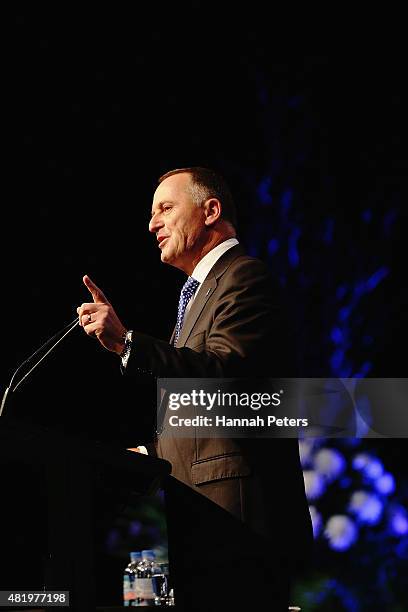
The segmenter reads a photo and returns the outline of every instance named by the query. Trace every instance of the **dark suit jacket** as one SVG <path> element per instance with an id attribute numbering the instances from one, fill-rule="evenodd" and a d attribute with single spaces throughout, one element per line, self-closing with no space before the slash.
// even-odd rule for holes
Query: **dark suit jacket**
<path id="1" fill-rule="evenodd" d="M 133 348 L 127 367 L 129 372 L 150 373 L 157 377 L 207 378 L 226 377 L 288 377 L 296 375 L 290 370 L 291 336 L 283 305 L 279 301 L 279 290 L 274 288 L 266 267 L 261 261 L 245 255 L 239 244 L 229 250 L 217 261 L 200 288 L 187 315 L 176 348 L 167 343 L 139 333 L 133 333 Z M 157 455 L 171 462 L 173 476 L 214 502 L 244 523 L 255 533 L 271 538 L 275 551 L 291 550 L 294 560 L 301 559 L 311 539 L 311 527 L 299 457 L 297 439 L 179 439 L 163 436 L 156 441 Z"/>

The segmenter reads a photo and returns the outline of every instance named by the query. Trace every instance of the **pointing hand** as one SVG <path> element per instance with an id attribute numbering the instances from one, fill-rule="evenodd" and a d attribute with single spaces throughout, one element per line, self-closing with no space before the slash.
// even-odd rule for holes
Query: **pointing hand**
<path id="1" fill-rule="evenodd" d="M 120 354 L 123 350 L 125 342 L 126 329 L 119 319 L 113 307 L 108 300 L 101 289 L 91 280 L 89 276 L 85 275 L 82 280 L 92 296 L 93 302 L 89 303 L 84 303 L 76 309 L 79 316 L 80 324 L 88 335 L 96 337 L 99 341 L 107 350 Z"/>

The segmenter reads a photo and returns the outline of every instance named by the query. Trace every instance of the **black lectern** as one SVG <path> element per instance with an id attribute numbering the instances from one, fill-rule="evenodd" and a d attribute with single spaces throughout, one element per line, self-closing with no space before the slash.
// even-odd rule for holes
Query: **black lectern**
<path id="1" fill-rule="evenodd" d="M 170 464 L 166 461 L 116 448 L 75 436 L 65 435 L 62 430 L 50 430 L 2 417 L 0 424 L 0 482 L 1 486 L 0 511 L 0 590 L 16 589 L 21 590 L 37 589 L 70 591 L 70 610 L 89 612 L 95 610 L 95 587 L 94 522 L 105 513 L 112 513 L 123 504 L 137 503 L 138 496 L 152 494 L 171 470 Z"/>

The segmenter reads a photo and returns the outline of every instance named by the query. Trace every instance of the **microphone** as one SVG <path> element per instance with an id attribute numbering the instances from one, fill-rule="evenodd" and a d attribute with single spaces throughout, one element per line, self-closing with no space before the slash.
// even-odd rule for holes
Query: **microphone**
<path id="1" fill-rule="evenodd" d="M 0 408 L 0 417 L 2 416 L 6 401 L 9 393 L 13 393 L 31 373 L 45 358 L 79 323 L 79 319 L 77 316 L 75 319 L 55 334 L 42 345 L 31 355 L 20 364 L 13 374 L 9 384 L 4 393 L 3 396 Z M 54 342 L 55 343 L 40 357 L 23 377 L 13 386 L 14 380 L 23 367 L 27 364 L 42 351 Z M 63 334 L 57 341 L 53 341 L 62 334 Z"/>

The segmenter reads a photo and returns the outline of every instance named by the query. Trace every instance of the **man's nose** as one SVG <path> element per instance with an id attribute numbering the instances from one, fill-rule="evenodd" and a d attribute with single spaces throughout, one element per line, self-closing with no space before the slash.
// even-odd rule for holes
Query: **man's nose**
<path id="1" fill-rule="evenodd" d="M 149 231 L 153 233 L 156 233 L 162 226 L 163 228 L 163 223 L 159 215 L 154 215 L 151 219 L 149 223 Z"/>

